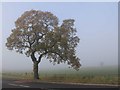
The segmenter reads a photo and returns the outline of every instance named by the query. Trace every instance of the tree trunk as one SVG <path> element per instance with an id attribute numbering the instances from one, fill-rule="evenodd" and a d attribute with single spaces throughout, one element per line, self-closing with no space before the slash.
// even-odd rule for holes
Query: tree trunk
<path id="1" fill-rule="evenodd" d="M 38 68 L 38 62 L 36 61 L 34 62 L 33 63 L 33 67 L 34 79 L 39 79 Z"/>

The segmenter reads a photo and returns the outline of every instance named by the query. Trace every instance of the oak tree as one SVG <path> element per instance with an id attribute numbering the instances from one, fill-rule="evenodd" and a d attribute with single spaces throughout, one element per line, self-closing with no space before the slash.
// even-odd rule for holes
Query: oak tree
<path id="1" fill-rule="evenodd" d="M 46 58 L 47 59 L 54 64 L 66 63 L 76 70 L 78 70 L 81 65 L 79 61 L 80 60 L 75 54 L 76 51 L 75 48 L 78 44 L 80 39 L 78 37 L 76 34 L 76 29 L 74 25 L 75 20 L 73 19 L 69 19 L 63 20 L 62 24 L 60 25 L 57 17 L 50 12 L 45 12 L 37 10 L 31 10 L 23 13 L 15 22 L 15 27 L 16 28 L 12 29 L 12 33 L 10 35 L 7 39 L 6 45 L 9 50 L 16 50 L 16 52 L 18 52 L 22 54 L 24 54 L 32 59 L 33 63 L 34 80 L 35 79 L 39 79 L 38 70 L 38 64 L 41 62 L 42 58 Z"/>

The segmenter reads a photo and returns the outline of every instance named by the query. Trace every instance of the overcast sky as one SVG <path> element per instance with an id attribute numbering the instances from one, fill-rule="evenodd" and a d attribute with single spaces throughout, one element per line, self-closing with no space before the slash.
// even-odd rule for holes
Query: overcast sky
<path id="1" fill-rule="evenodd" d="M 2 70 L 2 15 L 0 17 L 0 24 L 1 22 L 0 27 L 0 73 Z M 0 3 L 0 13 L 2 14 L 2 3 Z"/>
<path id="2" fill-rule="evenodd" d="M 11 31 L 15 26 L 14 23 L 17 19 L 19 17 L 27 10 L 27 11 L 33 9 L 37 10 L 48 11 L 52 13 L 58 17 L 60 22 L 62 22 L 62 20 L 71 18 L 75 19 L 75 25 L 77 29 L 77 34 L 80 38 L 80 42 L 77 48 L 77 50 L 76 54 L 81 60 L 82 67 L 91 66 L 100 66 L 100 62 L 104 62 L 104 65 L 117 65 L 118 63 L 118 14 L 118 6 L 117 2 L 105 3 L 106 2 L 100 3 L 91 2 L 81 3 L 59 3 L 45 3 L 39 2 L 35 3 L 34 2 L 30 3 L 2 3 L 2 25 L 2 36 L 3 34 L 2 41 L 2 50 L 3 70 L 32 70 L 32 63 L 31 59 L 22 54 L 19 54 L 14 51 L 10 51 L 5 47 L 6 39 L 10 35 Z M 53 66 L 51 62 L 50 64 L 49 61 L 43 59 L 39 66 L 40 69 L 50 69 L 48 70 L 54 69 L 63 68 L 67 69 L 69 67 L 65 64 L 57 65 Z"/>
<path id="3" fill-rule="evenodd" d="M 119 0 L 1 0 L 1 2 L 119 2 Z"/>

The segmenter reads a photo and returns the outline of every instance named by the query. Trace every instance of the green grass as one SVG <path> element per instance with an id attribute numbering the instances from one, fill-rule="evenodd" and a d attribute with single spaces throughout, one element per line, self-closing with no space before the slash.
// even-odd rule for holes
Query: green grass
<path id="1" fill-rule="evenodd" d="M 90 67 L 92 68 L 82 68 L 78 71 L 73 70 L 73 69 L 62 70 L 52 71 L 54 70 L 48 71 L 40 71 L 40 81 L 55 82 L 74 83 L 90 83 L 105 84 L 118 84 L 118 68 L 116 67 L 100 67 L 102 68 L 98 67 L 100 68 L 96 67 L 98 68 L 92 67 L 94 68 Z M 22 73 L 24 72 L 20 73 L 3 73 L 3 78 L 8 78 L 25 79 L 32 80 L 33 76 L 33 73 L 29 72 L 25 73 L 27 72 Z"/>
<path id="2" fill-rule="evenodd" d="M 2 73 L 0 73 L 0 81 L 2 78 Z"/>

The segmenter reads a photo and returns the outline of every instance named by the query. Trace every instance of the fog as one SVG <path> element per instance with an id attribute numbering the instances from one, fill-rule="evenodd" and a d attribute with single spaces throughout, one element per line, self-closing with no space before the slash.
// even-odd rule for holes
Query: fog
<path id="1" fill-rule="evenodd" d="M 2 24 L 0 26 L 0 74 L 2 71 Z M 2 4 L 0 2 L 0 13 L 2 13 Z M 0 23 L 2 23 L 2 15 L 0 17 Z M 1 79 L 1 75 L 0 77 Z"/>
<path id="2" fill-rule="evenodd" d="M 97 66 L 97 67 L 101 66 L 101 62 L 103 66 L 117 66 L 118 64 L 118 15 L 117 2 L 107 3 L 103 2 L 103 3 L 57 3 L 35 3 L 31 2 L 33 3 L 3 3 L 2 6 L 2 33 L 2 67 L 3 71 L 20 71 L 27 70 L 32 71 L 32 63 L 31 59 L 27 57 L 23 54 L 16 53 L 15 51 L 8 51 L 5 45 L 7 36 L 8 38 L 12 30 L 15 26 L 14 23 L 20 15 L 27 10 L 35 9 L 36 10 L 49 11 L 51 12 L 58 17 L 60 22 L 65 19 L 71 18 L 75 19 L 75 25 L 77 30 L 77 34 L 80 38 L 80 42 L 76 49 L 76 54 L 80 59 L 80 61 L 82 65 L 82 67 L 92 67 Z M 43 58 L 41 63 L 39 65 L 39 70 L 50 70 L 65 69 L 69 69 L 67 64 L 62 64 L 53 66 L 53 64 L 49 62 L 49 60 Z"/>

